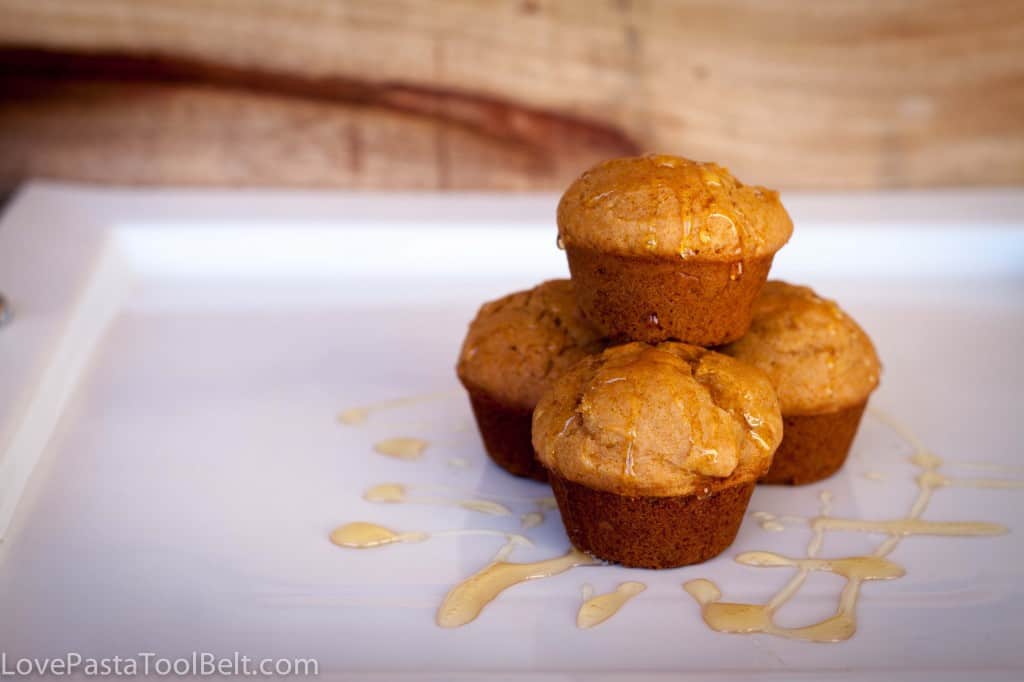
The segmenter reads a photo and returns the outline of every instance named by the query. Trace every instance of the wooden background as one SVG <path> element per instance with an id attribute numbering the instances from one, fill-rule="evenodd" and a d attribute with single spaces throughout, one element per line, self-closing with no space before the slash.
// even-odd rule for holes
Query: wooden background
<path id="1" fill-rule="evenodd" d="M 476 2 L 272 0 L 0 0 L 0 193 L 31 176 L 133 184 L 450 189 L 560 189 L 585 167 L 603 157 L 656 150 L 725 163 L 744 180 L 785 188 L 854 188 L 1021 184 L 1024 180 L 1024 1 L 905 0 L 853 2 L 780 0 L 683 2 L 610 0 Z"/>

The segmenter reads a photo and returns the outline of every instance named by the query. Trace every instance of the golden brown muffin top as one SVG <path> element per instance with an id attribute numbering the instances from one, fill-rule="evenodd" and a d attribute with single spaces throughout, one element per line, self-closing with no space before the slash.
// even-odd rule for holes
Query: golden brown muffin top
<path id="1" fill-rule="evenodd" d="M 703 261 L 733 261 L 775 254 L 788 240 L 792 232 L 792 223 L 776 192 L 762 187 L 744 185 L 721 166 L 665 155 L 649 155 L 608 160 L 588 170 L 571 185 L 561 198 L 557 213 L 560 244 L 628 255 L 670 256 Z"/>
<path id="2" fill-rule="evenodd" d="M 602 354 L 587 357 L 553 383 L 537 405 L 533 418 L 533 446 L 541 463 L 557 475 L 592 488 L 627 495 L 666 496 L 709 493 L 729 483 L 754 480 L 766 472 L 782 436 L 782 423 L 776 395 L 767 377 L 757 369 L 716 352 L 672 341 L 655 346 L 636 342 L 606 349 Z"/>
<path id="3" fill-rule="evenodd" d="M 517 292 L 484 304 L 471 324 L 463 344 L 457 366 L 458 377 L 467 389 L 482 391 L 507 405 L 531 411 L 550 381 L 585 356 L 598 351 L 603 347 L 600 335 L 579 313 L 570 279 L 547 281 L 530 290 Z"/>
<path id="4" fill-rule="evenodd" d="M 724 353 L 756 366 L 767 374 L 776 388 L 783 414 L 788 416 L 820 414 L 852 406 L 864 400 L 878 385 L 881 366 L 873 344 L 861 327 L 832 301 L 820 297 L 808 287 L 792 285 L 781 281 L 768 281 L 755 303 L 752 325 L 744 337 L 720 349 Z"/>

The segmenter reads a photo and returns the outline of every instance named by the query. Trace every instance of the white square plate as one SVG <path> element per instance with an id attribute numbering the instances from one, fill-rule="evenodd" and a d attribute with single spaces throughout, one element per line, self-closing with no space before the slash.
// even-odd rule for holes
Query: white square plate
<path id="1" fill-rule="evenodd" d="M 0 564 L 0 647 L 9 657 L 129 656 L 146 650 L 173 657 L 195 651 L 319 659 L 322 675 L 430 678 L 536 675 L 545 679 L 649 676 L 788 679 L 1020 679 L 1024 672 L 1024 490 L 954 485 L 937 490 L 922 519 L 1000 523 L 1009 533 L 991 537 L 907 536 L 889 556 L 907 576 L 864 584 L 856 607 L 857 633 L 846 642 L 822 644 L 763 634 L 722 634 L 709 629 L 682 583 L 702 577 L 716 582 L 726 600 L 764 604 L 793 576 L 793 569 L 743 566 L 734 557 L 752 549 L 804 557 L 811 532 L 805 520 L 783 518 L 784 531 L 772 531 L 750 516 L 732 549 L 704 565 L 659 572 L 604 566 L 579 568 L 506 591 L 464 628 L 435 626 L 435 611 L 450 588 L 486 565 L 505 541 L 496 535 L 451 535 L 364 551 L 339 549 L 327 540 L 332 527 L 351 521 L 371 521 L 404 531 L 486 529 L 527 535 L 533 546 L 516 548 L 510 561 L 556 557 L 569 547 L 555 511 L 535 528 L 521 529 L 520 516 L 549 494 L 544 486 L 504 475 L 484 455 L 452 367 L 467 323 L 481 302 L 567 272 L 554 240 L 554 196 L 346 195 L 311 193 L 104 190 L 42 184 L 23 190 L 0 222 L 0 287 L 14 314 L 0 330 Z M 918 434 L 952 478 L 1024 480 L 1021 440 L 1024 330 L 1024 194 L 1015 191 L 785 197 L 798 227 L 772 275 L 811 285 L 849 310 L 875 339 L 886 370 L 871 405 Z M 905 517 L 917 491 L 911 445 L 874 413 L 867 415 L 846 468 L 827 482 L 802 488 L 758 488 L 750 511 L 811 518 L 822 490 L 833 494 L 835 516 L 876 520 Z M 844 581 L 816 571 L 776 616 L 781 628 L 817 622 L 835 612 Z M 642 581 L 648 588 L 601 626 L 583 631 L 574 625 L 584 583 L 603 593 L 626 580 Z M 361 498 L 366 487 L 397 481 L 419 498 L 498 500 L 514 513 L 497 517 L 445 504 L 374 504 Z M 887 538 L 880 534 L 828 532 L 822 557 L 868 553 Z M 373 444 L 395 435 L 422 438 L 430 445 L 417 461 L 375 454 Z M 412 396 L 425 398 L 372 410 L 360 426 L 338 423 L 340 411 Z"/>

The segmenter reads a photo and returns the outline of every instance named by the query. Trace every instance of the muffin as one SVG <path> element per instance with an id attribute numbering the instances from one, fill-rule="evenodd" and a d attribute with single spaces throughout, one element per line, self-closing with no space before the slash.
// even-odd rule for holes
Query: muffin
<path id="1" fill-rule="evenodd" d="M 662 155 L 613 159 L 595 166 L 574 182 L 563 195 L 558 207 L 559 244 L 564 247 L 583 313 L 606 335 L 653 343 L 671 338 L 702 346 L 722 344 L 740 338 L 749 326 L 753 302 L 765 282 L 775 253 L 789 240 L 793 226 L 775 191 L 743 184 L 721 166 Z"/>
<path id="2" fill-rule="evenodd" d="M 552 380 L 584 357 L 603 348 L 600 334 L 579 314 L 572 283 L 563 279 L 547 281 L 530 290 L 514 293 L 483 305 L 469 327 L 457 365 L 457 374 L 467 392 L 486 451 L 497 464 L 512 474 L 542 480 L 546 478 L 545 470 L 537 463 L 531 443 L 531 416 L 537 401 Z"/>
<path id="3" fill-rule="evenodd" d="M 600 558 L 633 567 L 668 568 L 700 562 L 719 554 L 734 541 L 757 479 L 767 471 L 783 431 L 778 402 L 770 381 L 760 370 L 716 352 L 683 343 L 665 342 L 657 346 L 631 342 L 585 358 L 553 383 L 537 405 L 533 418 L 533 444 L 542 465 L 546 468 L 569 538 L 577 548 Z"/>
<path id="4" fill-rule="evenodd" d="M 763 483 L 806 484 L 828 477 L 841 467 L 846 458 L 857 430 L 869 396 L 879 383 L 880 363 L 872 342 L 863 330 L 833 302 L 819 297 L 809 288 L 770 280 L 755 303 L 752 326 L 743 338 L 721 349 L 725 353 L 759 368 L 766 373 L 776 389 L 784 421 L 784 438 Z"/>

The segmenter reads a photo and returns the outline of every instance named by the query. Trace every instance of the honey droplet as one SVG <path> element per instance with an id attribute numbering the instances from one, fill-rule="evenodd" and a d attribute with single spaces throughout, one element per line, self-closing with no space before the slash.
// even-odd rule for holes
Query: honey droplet
<path id="1" fill-rule="evenodd" d="M 543 523 L 545 517 L 541 512 L 535 511 L 523 513 L 520 518 L 521 526 L 524 529 L 528 529 L 533 528 Z"/>
<path id="2" fill-rule="evenodd" d="M 718 170 L 729 171 L 726 169 L 720 169 L 717 165 L 712 163 L 700 162 L 695 165 L 698 172 L 703 183 L 708 186 L 722 186 L 722 177 L 719 175 Z"/>
<path id="3" fill-rule="evenodd" d="M 365 491 L 364 495 L 364 499 L 371 502 L 390 503 L 398 503 L 406 501 L 406 490 L 403 485 L 395 483 L 384 483 L 372 487 Z"/>
<path id="4" fill-rule="evenodd" d="M 511 514 L 511 510 L 504 505 L 491 500 L 479 499 L 451 499 L 436 497 L 421 497 L 413 495 L 409 496 L 406 486 L 396 483 L 382 483 L 365 490 L 363 498 L 369 502 L 382 503 L 404 503 L 452 506 L 494 516 L 505 516 Z"/>
<path id="5" fill-rule="evenodd" d="M 424 533 L 399 533 L 379 525 L 365 522 L 354 522 L 336 528 L 330 535 L 331 542 L 338 546 L 353 549 L 364 549 L 402 542 L 419 542 L 427 539 L 428 535 Z"/>
<path id="6" fill-rule="evenodd" d="M 762 529 L 773 532 L 780 532 L 785 530 L 785 528 L 776 515 L 766 512 L 758 511 L 753 513 L 753 517 L 759 524 Z"/>
<path id="7" fill-rule="evenodd" d="M 476 512 L 494 516 L 504 516 L 511 515 L 511 511 L 504 505 L 490 500 L 469 499 L 457 501 L 457 505 L 465 509 Z"/>
<path id="8" fill-rule="evenodd" d="M 561 234 L 559 233 L 556 239 L 556 247 L 560 250 L 565 250 L 565 245 L 564 240 Z"/>
<path id="9" fill-rule="evenodd" d="M 365 408 L 352 408 L 342 412 L 338 418 L 341 423 L 348 425 L 359 425 L 365 423 L 369 414 L 369 410 Z"/>
<path id="10" fill-rule="evenodd" d="M 742 261 L 736 261 L 731 264 L 730 271 L 730 280 L 735 281 L 739 280 L 742 276 L 744 271 L 744 266 Z"/>
<path id="11" fill-rule="evenodd" d="M 558 509 L 557 500 L 552 496 L 539 498 L 534 502 L 540 511 L 550 511 Z"/>
<path id="12" fill-rule="evenodd" d="M 614 190 L 609 190 L 587 197 L 584 202 L 584 203 L 587 208 L 593 208 L 609 197 L 611 197 L 615 194 Z"/>
<path id="13" fill-rule="evenodd" d="M 366 423 L 371 413 L 404 407 L 410 405 L 446 398 L 454 394 L 454 390 L 441 392 L 422 394 L 382 401 L 374 404 L 350 408 L 343 411 L 338 415 L 338 421 L 344 425 L 357 426 Z"/>
<path id="14" fill-rule="evenodd" d="M 660 320 L 656 312 L 651 312 L 648 317 L 647 321 L 648 325 L 653 327 L 660 328 Z"/>
<path id="15" fill-rule="evenodd" d="M 418 459 L 426 449 L 428 445 L 427 441 L 418 438 L 404 437 L 399 437 L 382 440 L 374 445 L 374 451 L 380 454 L 401 459 L 411 460 Z"/>

